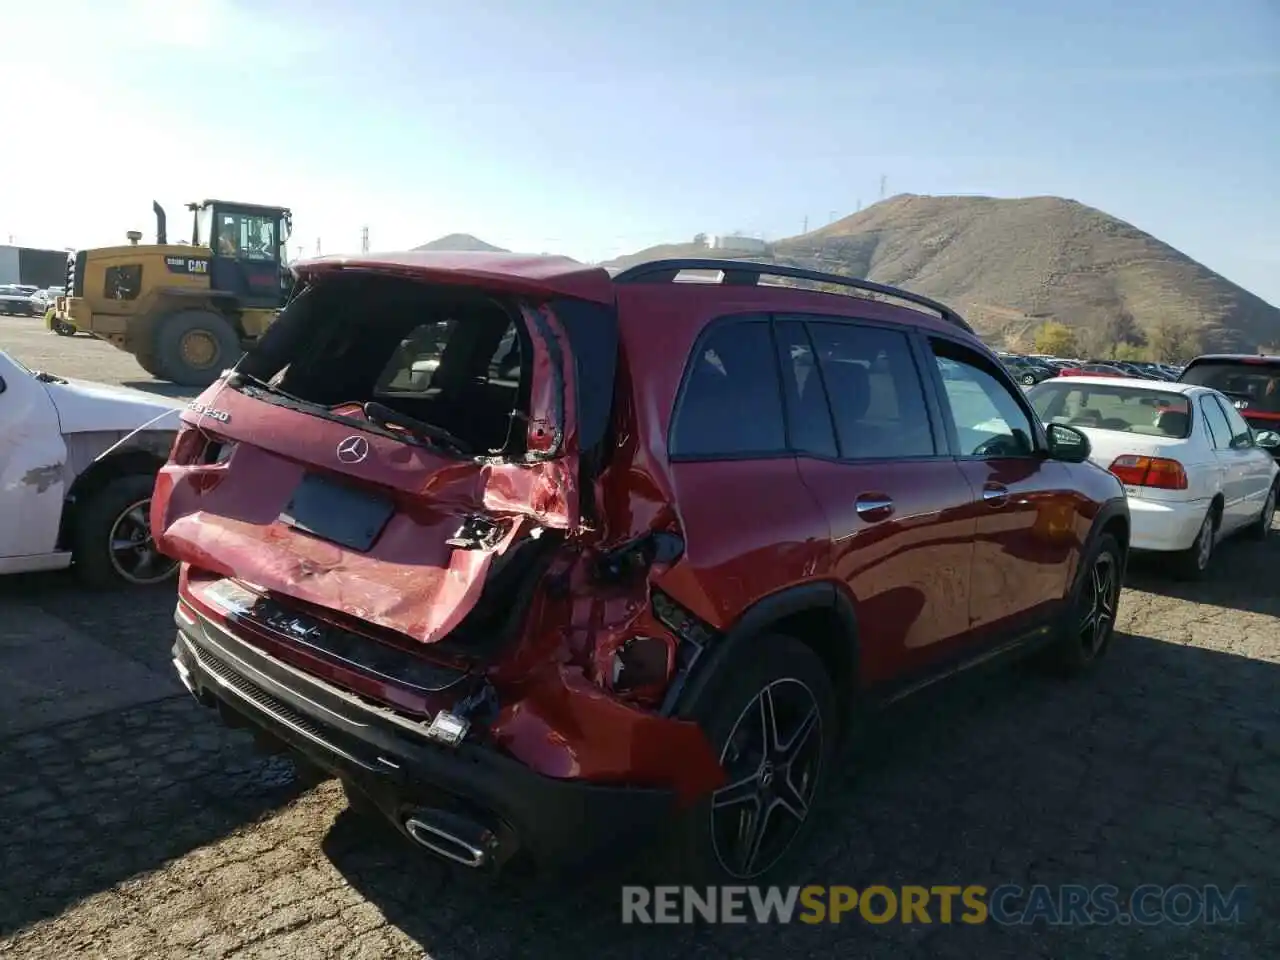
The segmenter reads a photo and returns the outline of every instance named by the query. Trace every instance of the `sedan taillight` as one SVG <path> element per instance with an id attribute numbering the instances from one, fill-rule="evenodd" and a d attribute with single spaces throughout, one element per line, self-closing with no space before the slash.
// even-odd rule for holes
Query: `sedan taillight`
<path id="1" fill-rule="evenodd" d="M 1115 459 L 1108 469 L 1126 485 L 1173 490 L 1185 490 L 1189 485 L 1184 467 L 1179 461 L 1165 458 L 1128 455 L 1124 455 Z"/>

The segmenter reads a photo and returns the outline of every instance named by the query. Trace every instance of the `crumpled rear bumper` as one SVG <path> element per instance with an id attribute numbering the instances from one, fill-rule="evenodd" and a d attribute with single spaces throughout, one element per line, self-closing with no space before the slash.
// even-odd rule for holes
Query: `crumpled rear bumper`
<path id="1" fill-rule="evenodd" d="M 415 837 L 405 822 L 415 817 L 469 825 L 485 855 L 468 866 L 499 867 L 520 852 L 543 868 L 581 867 L 588 862 L 625 853 L 676 812 L 677 800 L 674 790 L 601 784 L 543 776 L 508 755 L 469 739 L 454 749 L 431 741 L 374 706 L 270 656 L 189 608 L 180 607 L 175 619 L 179 628 L 174 650 L 174 666 L 187 689 L 200 701 L 268 733 L 358 789 L 406 836 Z"/>

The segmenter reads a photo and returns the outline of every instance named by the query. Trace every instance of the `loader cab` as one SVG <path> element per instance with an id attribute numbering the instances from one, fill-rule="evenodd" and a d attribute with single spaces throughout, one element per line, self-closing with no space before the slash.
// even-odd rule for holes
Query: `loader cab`
<path id="1" fill-rule="evenodd" d="M 210 280 L 213 290 L 233 294 L 243 306 L 251 308 L 273 308 L 283 305 L 288 287 L 284 253 L 291 228 L 291 212 L 284 208 L 210 200 L 187 205 L 193 213 L 193 244 L 211 248 Z"/>

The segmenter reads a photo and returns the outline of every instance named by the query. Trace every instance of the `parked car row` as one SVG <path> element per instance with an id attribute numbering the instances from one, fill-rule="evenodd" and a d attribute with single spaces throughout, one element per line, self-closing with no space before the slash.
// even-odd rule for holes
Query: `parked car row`
<path id="1" fill-rule="evenodd" d="M 33 285 L 17 284 L 0 285 L 0 314 L 24 316 L 42 316 L 50 306 L 54 297 L 62 295 L 64 287 L 51 287 L 43 289 Z"/>
<path id="2" fill-rule="evenodd" d="M 1000 352 L 998 356 L 1001 362 L 1023 386 L 1029 387 L 1057 376 L 1068 375 L 1115 376 L 1172 382 L 1177 380 L 1182 368 L 1174 365 L 1145 361 L 1089 360 L 1053 357 L 1044 355 L 1024 355 Z"/>

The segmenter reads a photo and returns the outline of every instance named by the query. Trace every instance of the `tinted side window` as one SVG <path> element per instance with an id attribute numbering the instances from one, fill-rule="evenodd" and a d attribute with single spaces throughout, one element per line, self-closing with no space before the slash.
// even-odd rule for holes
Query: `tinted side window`
<path id="1" fill-rule="evenodd" d="M 1207 395 L 1200 400 L 1201 411 L 1204 416 L 1211 441 L 1216 449 L 1229 449 L 1232 432 L 1226 417 L 1221 408 L 1214 398 Z"/>
<path id="2" fill-rule="evenodd" d="M 1003 457 L 1032 455 L 1034 432 L 1029 418 L 1005 384 L 985 368 L 986 364 L 980 356 L 944 341 L 932 341 L 949 409 L 956 429 L 959 456 Z"/>
<path id="3" fill-rule="evenodd" d="M 786 449 L 783 407 L 772 335 L 768 322 L 757 320 L 726 323 L 716 327 L 710 336 L 701 341 L 690 358 L 670 440 L 671 456 L 695 458 L 737 457 L 778 453 Z"/>
<path id="4" fill-rule="evenodd" d="M 798 453 L 835 458 L 838 453 L 827 397 L 809 336 L 801 322 L 784 320 L 777 323 L 775 328 L 787 413 L 788 436 L 791 448 Z"/>
<path id="5" fill-rule="evenodd" d="M 902 458 L 934 455 L 936 450 L 923 389 L 907 335 L 903 332 L 849 323 L 812 322 L 808 325 L 830 402 L 841 455 L 844 459 Z"/>

